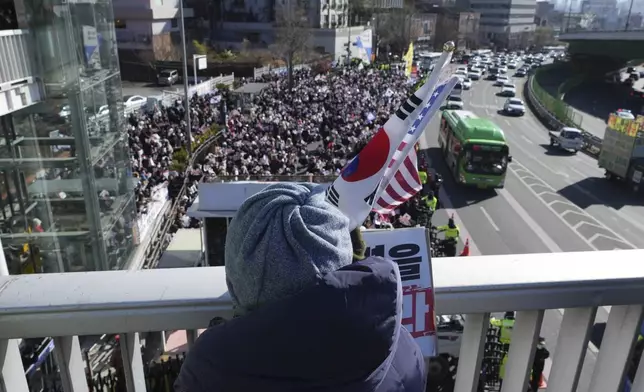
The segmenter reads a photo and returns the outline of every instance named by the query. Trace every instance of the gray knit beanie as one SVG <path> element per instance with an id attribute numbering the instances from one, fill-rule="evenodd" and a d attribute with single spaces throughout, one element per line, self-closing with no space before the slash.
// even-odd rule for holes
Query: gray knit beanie
<path id="1" fill-rule="evenodd" d="M 317 276 L 335 270 L 352 263 L 352 246 L 348 219 L 335 207 L 325 201 L 324 186 L 307 183 L 284 183 L 275 183 L 247 199 L 239 209 L 229 225 L 225 249 L 225 264 L 227 284 L 234 304 L 241 311 L 251 310 L 264 303 L 284 298 L 295 294 L 313 283 Z"/>

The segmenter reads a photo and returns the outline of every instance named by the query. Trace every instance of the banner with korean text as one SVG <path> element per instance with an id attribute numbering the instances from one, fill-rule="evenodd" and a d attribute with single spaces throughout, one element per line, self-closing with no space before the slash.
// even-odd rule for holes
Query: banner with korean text
<path id="1" fill-rule="evenodd" d="M 437 342 L 433 284 L 430 255 L 425 228 L 418 227 L 392 230 L 367 230 L 363 232 L 363 237 L 367 247 L 366 255 L 384 257 L 397 263 L 399 267 L 403 289 L 403 318 L 402 323 L 409 331 L 419 345 L 425 358 L 437 356 Z"/>

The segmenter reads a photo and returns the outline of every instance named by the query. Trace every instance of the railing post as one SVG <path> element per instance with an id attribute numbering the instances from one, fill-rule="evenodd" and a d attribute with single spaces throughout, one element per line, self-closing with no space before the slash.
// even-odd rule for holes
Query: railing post
<path id="1" fill-rule="evenodd" d="M 644 360 L 641 359 L 644 357 L 641 357 L 639 362 L 638 369 L 637 368 L 635 379 L 631 388 L 631 392 L 644 392 Z"/>
<path id="2" fill-rule="evenodd" d="M 570 308 L 565 309 L 563 319 L 556 343 L 556 351 L 553 360 L 553 364 L 548 383 L 548 390 L 551 392 L 576 392 L 578 383 L 588 346 L 590 331 L 596 316 L 597 308 Z"/>
<path id="3" fill-rule="evenodd" d="M 126 333 L 121 335 L 120 344 L 127 389 L 127 392 L 146 392 L 145 378 L 139 337 L 139 333 Z"/>
<path id="4" fill-rule="evenodd" d="M 486 340 L 486 336 L 490 321 L 490 313 L 465 314 L 465 327 L 461 342 L 457 375 L 454 392 L 476 392 L 478 387 L 480 372 Z"/>
<path id="5" fill-rule="evenodd" d="M 54 354 L 59 368 L 63 391 L 68 392 L 87 392 L 88 388 L 87 381 L 84 369 L 84 361 L 81 352 L 79 340 L 77 336 L 54 337 Z"/>
<path id="6" fill-rule="evenodd" d="M 544 314 L 543 310 L 536 311 L 521 311 L 517 312 L 515 327 L 512 332 L 512 337 L 501 392 L 514 392 L 526 390 L 533 363 L 537 340 L 538 339 Z"/>
<path id="7" fill-rule="evenodd" d="M 4 392 L 28 392 L 29 390 L 23 367 L 20 353 L 18 340 L 12 339 L 10 340 L 0 340 L 0 366 L 2 367 L 2 371 L 0 379 L 0 390 Z"/>
<path id="8" fill-rule="evenodd" d="M 623 381 L 626 364 L 630 356 L 637 332 L 638 332 L 642 321 L 642 305 L 624 305 L 622 306 L 612 306 L 609 316 L 600 351 L 596 361 L 594 371 L 591 379 L 589 392 L 617 392 L 622 385 Z"/>
<path id="9" fill-rule="evenodd" d="M 198 335 L 198 330 L 186 330 L 186 338 L 188 350 L 189 351 L 191 350 L 199 334 Z"/>

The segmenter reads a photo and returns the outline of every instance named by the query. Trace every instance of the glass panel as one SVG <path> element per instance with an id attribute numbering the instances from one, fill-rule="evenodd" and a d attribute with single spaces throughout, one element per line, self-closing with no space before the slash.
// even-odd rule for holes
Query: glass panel
<path id="1" fill-rule="evenodd" d="M 0 118 L 0 235 L 13 273 L 74 271 L 122 268 L 133 253 L 132 228 L 136 218 L 134 195 L 130 166 L 123 108 L 111 2 L 103 0 L 96 2 L 69 2 L 62 0 L 25 0 L 26 15 L 37 47 L 35 51 L 42 69 L 38 71 L 44 83 L 47 100 L 17 113 Z"/>

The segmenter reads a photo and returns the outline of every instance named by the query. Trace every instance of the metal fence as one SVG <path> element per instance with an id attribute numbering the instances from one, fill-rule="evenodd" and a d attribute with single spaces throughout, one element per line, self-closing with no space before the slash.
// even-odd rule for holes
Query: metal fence
<path id="1" fill-rule="evenodd" d="M 254 78 L 258 78 L 266 74 L 281 74 L 287 72 L 287 67 L 278 67 L 264 66 L 259 68 L 254 68 Z M 309 65 L 305 64 L 301 64 L 293 66 L 295 71 L 303 69 L 310 69 Z"/>
<path id="2" fill-rule="evenodd" d="M 218 85 L 224 85 L 230 87 L 233 85 L 235 77 L 233 73 L 229 75 L 222 75 L 210 79 L 190 87 L 188 93 L 191 97 L 195 94 L 201 96 L 209 93 L 215 90 Z M 184 96 L 183 89 L 178 89 L 174 91 L 164 90 L 159 102 L 165 106 L 172 106 L 175 100 Z M 125 114 L 127 115 L 139 111 L 147 105 L 147 101 L 143 101 L 143 102 L 125 109 Z"/>
<path id="3" fill-rule="evenodd" d="M 539 83 L 539 75 L 548 71 L 552 67 L 544 67 L 537 70 L 534 75 L 530 78 L 532 94 L 539 102 L 541 106 L 563 123 L 569 126 L 581 129 L 582 125 L 582 116 L 577 113 L 568 105 L 558 97 L 554 97 L 541 87 Z"/>

